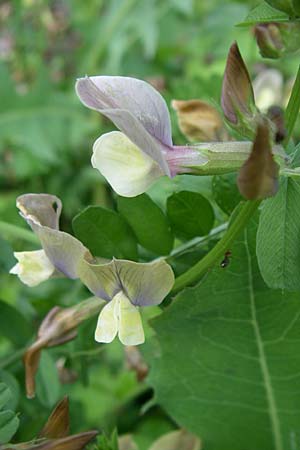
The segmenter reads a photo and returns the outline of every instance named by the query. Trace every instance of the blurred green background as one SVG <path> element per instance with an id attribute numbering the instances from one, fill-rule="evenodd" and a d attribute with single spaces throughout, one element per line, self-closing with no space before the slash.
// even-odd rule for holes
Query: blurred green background
<path id="1" fill-rule="evenodd" d="M 236 39 L 253 76 L 265 65 L 278 66 L 287 80 L 295 71 L 294 61 L 267 62 L 260 57 L 251 29 L 234 26 L 244 19 L 256 1 L 192 0 L 55 0 L 51 1 L 35 0 L 4 1 L 0 3 L 0 220 L 26 227 L 16 210 L 15 199 L 20 193 L 45 192 L 59 196 L 64 204 L 62 228 L 70 232 L 72 217 L 89 204 L 114 206 L 114 195 L 99 174 L 90 165 L 92 144 L 102 133 L 113 129 L 112 125 L 98 114 L 85 109 L 75 95 L 74 84 L 77 77 L 102 74 L 131 76 L 147 80 L 161 92 L 169 106 L 171 99 L 200 98 L 218 106 L 227 52 L 232 42 Z M 57 400 L 67 393 L 71 399 L 72 432 L 94 428 L 109 430 L 117 425 L 120 433 L 133 432 L 142 450 L 159 435 L 176 426 L 157 406 L 140 415 L 140 409 L 152 396 L 146 384 L 138 383 L 134 372 L 127 370 L 122 347 L 116 342 L 105 348 L 93 342 L 94 319 L 81 327 L 78 339 L 62 347 L 49 351 L 43 356 L 36 400 L 26 400 L 24 392 L 24 374 L 20 358 L 28 336 L 35 332 L 41 319 L 54 304 L 70 306 L 88 295 L 80 283 L 64 280 L 49 281 L 31 290 L 7 273 L 14 263 L 12 250 L 30 250 L 37 247 L 0 228 L 0 300 L 18 309 L 22 326 L 15 325 L 15 309 L 12 313 L 11 327 L 4 326 L 7 316 L 0 318 L 0 378 L 15 388 L 14 409 L 20 412 L 21 426 L 15 439 L 22 442 L 34 435 Z M 185 183 L 183 176 L 180 181 L 163 179 L 150 190 L 150 194 L 163 205 L 166 195 Z M 190 187 L 196 186 L 209 195 L 211 179 L 189 178 Z M 171 110 L 174 142 L 185 143 Z"/>

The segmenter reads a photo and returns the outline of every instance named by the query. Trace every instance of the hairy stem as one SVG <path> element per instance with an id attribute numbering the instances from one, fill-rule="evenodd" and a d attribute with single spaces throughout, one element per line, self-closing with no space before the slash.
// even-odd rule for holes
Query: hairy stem
<path id="1" fill-rule="evenodd" d="M 228 250 L 234 241 L 245 227 L 257 209 L 262 200 L 246 201 L 241 207 L 233 221 L 222 238 L 208 254 L 186 272 L 178 277 L 175 282 L 172 293 L 176 293 L 186 287 L 198 281 L 207 271 L 209 269 L 214 266 L 216 262 L 224 257 L 224 253 Z"/>

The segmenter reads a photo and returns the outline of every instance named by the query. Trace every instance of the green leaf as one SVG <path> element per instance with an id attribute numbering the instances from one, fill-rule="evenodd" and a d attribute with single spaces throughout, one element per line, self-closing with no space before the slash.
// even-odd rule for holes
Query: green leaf
<path id="1" fill-rule="evenodd" d="M 256 226 L 251 226 L 243 234 L 233 247 L 230 265 L 224 269 L 217 264 L 203 281 L 195 287 L 184 290 L 162 315 L 152 321 L 160 346 L 159 352 L 153 340 L 152 357 L 146 356 L 151 366 L 149 382 L 154 387 L 157 401 L 170 414 L 177 424 L 198 435 L 207 449 L 251 450 L 256 449 L 273 450 L 300 449 L 297 431 L 300 418 L 300 390 L 300 353 L 297 349 L 300 338 L 300 309 L 299 294 L 285 293 L 280 290 L 270 290 L 264 283 L 260 275 L 255 255 L 255 244 Z"/>
<path id="2" fill-rule="evenodd" d="M 257 242 L 257 253 L 259 266 L 263 277 L 268 286 L 272 288 L 285 289 L 292 291 L 300 290 L 300 212 L 299 208 L 300 198 L 300 187 L 299 182 L 290 177 L 282 179 L 280 188 L 276 196 L 265 201 L 262 210 L 258 229 Z"/>
<path id="3" fill-rule="evenodd" d="M 0 380 L 9 388 L 10 392 L 10 397 L 7 403 L 6 404 L 6 408 L 15 411 L 19 402 L 20 392 L 20 387 L 18 382 L 14 375 L 12 375 L 9 371 L 1 370 L 0 371 Z M 0 410 L 1 408 L 1 400 L 0 402 Z"/>
<path id="4" fill-rule="evenodd" d="M 239 203 L 243 199 L 237 187 L 236 174 L 231 173 L 219 176 L 214 176 L 212 181 L 212 185 L 213 197 L 217 204 L 226 214 L 230 215 L 234 209 Z"/>
<path id="5" fill-rule="evenodd" d="M 73 219 L 73 229 L 76 236 L 83 244 L 87 246 L 94 256 L 100 256 L 106 258 L 110 258 L 114 257 L 119 258 L 137 259 L 137 247 L 136 240 L 131 230 L 123 218 L 116 212 L 99 206 L 89 206 Z"/>
<path id="6" fill-rule="evenodd" d="M 285 13 L 278 10 L 272 7 L 267 3 L 263 1 L 263 2 L 250 11 L 246 18 L 245 18 L 243 22 L 239 23 L 238 26 L 244 26 L 255 25 L 256 23 L 271 22 L 286 22 L 289 20 L 289 16 Z"/>
<path id="7" fill-rule="evenodd" d="M 212 207 L 208 200 L 199 193 L 186 191 L 181 191 L 170 196 L 167 201 L 167 213 L 175 234 L 180 237 L 187 239 L 208 234 L 212 227 L 214 222 L 214 212 Z"/>
<path id="8" fill-rule="evenodd" d="M 19 426 L 19 420 L 18 418 L 13 411 L 3 411 L 1 412 L 0 413 L 0 444 L 3 443 L 7 443 L 12 437 L 16 432 Z"/>
<path id="9" fill-rule="evenodd" d="M 6 384 L 2 383 L 0 383 L 0 410 L 8 403 L 11 398 L 11 392 L 9 388 Z"/>
<path id="10" fill-rule="evenodd" d="M 286 144 L 288 142 L 292 134 L 297 118 L 299 114 L 300 102 L 300 67 L 299 65 L 297 74 L 292 90 L 287 107 L 285 113 L 285 121 L 287 133 L 287 136 L 285 140 Z"/>
<path id="11" fill-rule="evenodd" d="M 57 369 L 55 363 L 53 359 L 49 353 L 44 351 L 41 355 L 41 358 L 36 378 L 36 394 L 38 398 L 42 405 L 49 408 L 53 407 L 55 403 L 59 400 L 60 394 L 60 384 Z"/>
<path id="12" fill-rule="evenodd" d="M 168 254 L 171 250 L 173 246 L 173 236 L 168 222 L 166 217 L 162 211 L 146 193 L 133 198 L 118 197 L 118 209 L 130 225 L 134 232 L 140 244 L 147 249 L 157 254 L 162 255 Z"/>
<path id="13" fill-rule="evenodd" d="M 15 308 L 4 301 L 0 300 L 0 323 L 1 335 L 4 336 L 17 346 L 24 346 L 32 336 L 33 331 L 30 324 L 20 312 Z"/>

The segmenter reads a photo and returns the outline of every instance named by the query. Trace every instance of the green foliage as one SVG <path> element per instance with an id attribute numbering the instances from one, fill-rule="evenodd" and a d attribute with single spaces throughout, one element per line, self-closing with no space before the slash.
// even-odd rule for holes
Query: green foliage
<path id="1" fill-rule="evenodd" d="M 128 225 L 120 215 L 114 211 L 99 207 L 93 206 L 89 206 L 82 212 L 77 215 L 73 220 L 73 229 L 76 236 L 81 241 L 87 246 L 94 256 L 99 256 L 105 258 L 126 258 L 135 260 L 137 257 L 137 249 L 136 240 Z"/>
<path id="2" fill-rule="evenodd" d="M 55 362 L 49 352 L 45 351 L 42 352 L 40 361 L 39 368 L 37 375 L 37 382 L 36 391 L 37 397 L 42 404 L 44 406 L 50 409 L 58 402 L 61 393 L 60 386 L 57 369 L 55 363 Z"/>
<path id="3" fill-rule="evenodd" d="M 256 227 L 253 223 L 232 248 L 232 258 L 229 266 L 223 270 L 218 264 L 207 277 L 197 286 L 182 292 L 165 312 L 152 322 L 160 345 L 160 351 L 153 359 L 149 382 L 154 387 L 157 401 L 173 416 L 177 423 L 195 433 L 212 449 L 251 450 L 255 448 L 277 450 L 290 447 L 290 430 L 299 423 L 299 411 L 295 406 L 300 399 L 298 394 L 289 392 L 290 379 L 295 387 L 299 382 L 300 357 L 293 350 L 295 341 L 299 338 L 299 318 L 300 308 L 298 295 L 270 289 L 265 285 L 259 273 L 255 255 L 255 237 Z"/>
<path id="4" fill-rule="evenodd" d="M 78 76 L 102 74 L 132 76 L 150 81 L 161 92 L 169 108 L 172 99 L 202 99 L 219 108 L 222 79 L 229 47 L 236 39 L 253 78 L 266 67 L 279 69 L 285 77 L 284 93 L 288 92 L 298 67 L 298 57 L 276 61 L 261 60 L 249 28 L 259 22 L 288 22 L 288 15 L 265 2 L 220 0 L 205 2 L 186 0 L 103 0 L 17 1 L 7 0 L 0 5 L 0 217 L 0 386 L 0 441 L 26 442 L 38 434 L 55 403 L 65 395 L 69 395 L 72 433 L 95 428 L 100 431 L 98 442 L 89 446 L 92 450 L 118 450 L 116 427 L 120 435 L 131 434 L 140 450 L 147 450 L 164 434 L 183 425 L 200 436 L 204 450 L 299 450 L 299 301 L 299 185 L 296 177 L 283 180 L 278 195 L 262 203 L 256 246 L 260 272 L 255 259 L 255 226 L 250 227 L 237 243 L 223 249 L 204 272 L 202 282 L 192 289 L 185 290 L 175 299 L 170 296 L 161 307 L 142 311 L 147 341 L 130 360 L 130 352 L 118 343 L 100 345 L 93 340 L 97 316 L 80 325 L 76 340 L 43 351 L 36 380 L 36 399 L 26 399 L 22 359 L 25 348 L 37 334 L 40 323 L 51 308 L 73 306 L 90 295 L 80 282 L 56 277 L 30 290 L 8 271 L 16 263 L 12 252 L 38 249 L 39 243 L 19 217 L 15 205 L 16 196 L 28 192 L 44 192 L 58 195 L 64 202 L 61 229 L 70 232 L 73 223 L 74 233 L 96 256 L 126 258 L 143 262 L 164 256 L 178 277 L 203 261 L 224 236 L 227 219 L 241 199 L 236 186 L 236 174 L 200 178 L 187 174 L 158 180 L 146 194 L 133 198 L 116 197 L 104 179 L 90 164 L 93 142 L 102 134 L 115 129 L 106 119 L 82 106 L 75 95 L 74 82 Z M 298 140 L 299 78 L 285 114 L 288 136 Z M 187 145 L 171 109 L 173 140 L 177 145 Z M 296 149 L 290 169 L 300 166 L 299 153 Z M 219 267 L 227 249 L 231 251 L 226 268 Z M 241 207 L 229 220 L 233 225 Z M 142 378 L 149 369 L 149 382 Z M 139 351 L 145 355 L 147 368 Z"/>
<path id="5" fill-rule="evenodd" d="M 174 193 L 167 201 L 167 213 L 173 230 L 176 235 L 184 239 L 190 239 L 194 237 L 208 234 L 212 227 L 214 222 L 214 214 L 212 206 L 207 199 L 198 193 L 185 191 L 180 191 L 182 192 Z"/>
<path id="6" fill-rule="evenodd" d="M 244 20 L 243 22 L 239 23 L 239 26 L 246 26 L 255 25 L 256 23 L 279 22 L 286 22 L 289 20 L 289 16 L 285 13 L 274 8 L 264 1 L 257 6 L 252 10 L 250 12 Z"/>
<path id="7" fill-rule="evenodd" d="M 19 426 L 19 420 L 15 413 L 12 410 L 6 409 L 6 405 L 10 400 L 12 396 L 10 389 L 3 383 L 0 383 L 0 445 L 8 442 L 16 432 Z"/>
<path id="8" fill-rule="evenodd" d="M 300 288 L 300 214 L 299 209 L 294 206 L 300 203 L 300 186 L 297 180 L 290 178 L 286 178 L 281 181 L 281 185 L 278 193 L 276 196 L 265 201 L 263 207 L 258 230 L 257 243 L 257 254 L 260 270 L 265 281 L 270 288 L 285 289 L 292 291 L 298 291 Z"/>
<path id="9" fill-rule="evenodd" d="M 143 194 L 133 198 L 118 197 L 118 209 L 125 218 L 132 228 L 140 245 L 156 254 L 164 255 L 169 253 L 173 246 L 173 236 L 167 219 L 163 212 L 147 194 Z"/>
<path id="10" fill-rule="evenodd" d="M 0 322 L 1 334 L 11 341 L 11 342 L 17 346 L 23 346 L 28 342 L 32 335 L 32 331 L 29 323 L 26 319 L 16 308 L 1 300 L 0 301 Z"/>
<path id="11" fill-rule="evenodd" d="M 236 180 L 237 177 L 236 174 L 227 174 L 220 176 L 214 176 L 212 182 L 212 190 L 214 199 L 218 205 L 225 213 L 229 215 L 234 209 L 242 199 L 242 197 L 237 187 Z"/>

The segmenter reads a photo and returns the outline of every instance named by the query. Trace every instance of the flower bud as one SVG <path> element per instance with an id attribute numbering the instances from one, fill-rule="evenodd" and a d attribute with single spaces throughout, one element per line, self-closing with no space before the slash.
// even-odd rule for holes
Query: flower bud
<path id="1" fill-rule="evenodd" d="M 297 22 L 290 22 L 288 23 L 265 23 L 257 24 L 254 29 L 256 40 L 262 56 L 268 58 L 279 58 L 285 54 L 297 51 L 300 47 L 300 24 Z"/>
<path id="2" fill-rule="evenodd" d="M 238 47 L 236 43 L 234 43 L 229 50 L 223 81 L 222 90 L 221 103 L 224 114 L 231 127 L 235 129 L 245 137 L 252 138 L 256 127 L 256 116 L 258 112 L 255 105 L 254 96 L 252 85 L 248 71 L 242 58 Z"/>

